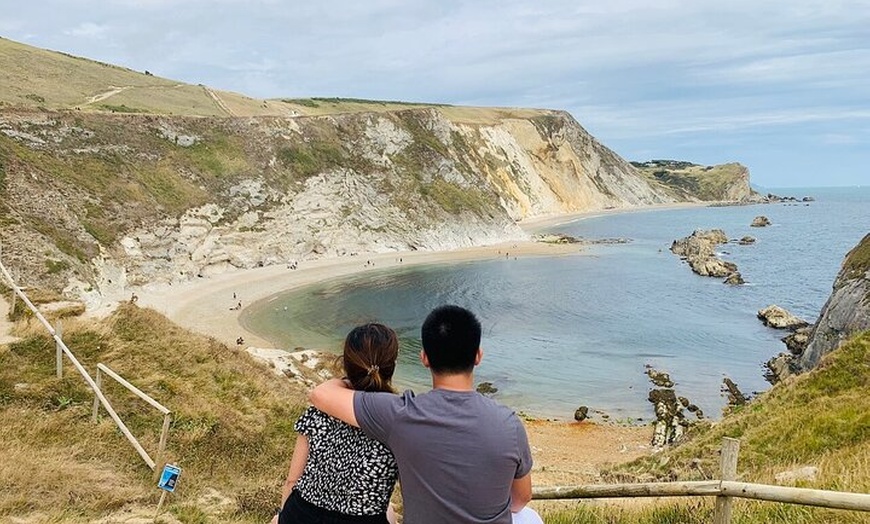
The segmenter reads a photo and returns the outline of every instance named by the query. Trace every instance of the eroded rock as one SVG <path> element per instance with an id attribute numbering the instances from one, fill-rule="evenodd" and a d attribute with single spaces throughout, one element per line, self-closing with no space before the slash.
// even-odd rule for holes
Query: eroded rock
<path id="1" fill-rule="evenodd" d="M 770 225 L 771 223 L 768 217 L 762 215 L 755 217 L 750 225 L 752 227 L 765 227 Z"/>
<path id="2" fill-rule="evenodd" d="M 796 330 L 808 326 L 809 323 L 797 317 L 778 305 L 771 305 L 758 311 L 757 316 L 766 326 L 778 329 L 783 329 Z"/>

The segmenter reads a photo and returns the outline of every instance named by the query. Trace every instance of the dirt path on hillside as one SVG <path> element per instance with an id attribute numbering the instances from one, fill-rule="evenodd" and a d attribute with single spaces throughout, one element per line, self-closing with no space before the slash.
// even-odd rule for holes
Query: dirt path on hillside
<path id="1" fill-rule="evenodd" d="M 124 91 L 132 88 L 134 86 L 122 86 L 124 87 L 108 86 L 112 89 L 103 93 L 98 94 L 88 98 L 86 102 L 82 105 L 90 105 L 99 102 L 103 101 Z"/>
<path id="2" fill-rule="evenodd" d="M 220 96 L 207 86 L 202 86 L 206 92 L 214 101 L 218 106 L 230 116 L 236 116 L 234 112 L 224 103 Z"/>

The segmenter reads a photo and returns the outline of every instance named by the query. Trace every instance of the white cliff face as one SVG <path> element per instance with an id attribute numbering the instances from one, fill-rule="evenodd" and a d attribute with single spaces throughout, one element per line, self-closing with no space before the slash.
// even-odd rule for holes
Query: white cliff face
<path id="1" fill-rule="evenodd" d="M 38 204 L 47 199 L 28 198 L 28 192 L 47 184 L 30 182 L 25 168 L 12 174 L 7 182 L 10 197 L 26 203 L 34 216 L 48 217 L 61 236 L 72 236 L 84 246 L 69 266 L 78 268 L 78 294 L 123 296 L 131 286 L 157 282 L 177 282 L 239 268 L 288 263 L 309 258 L 408 250 L 441 250 L 527 239 L 516 221 L 540 216 L 669 202 L 670 198 L 639 175 L 634 168 L 591 137 L 567 113 L 540 111 L 523 118 L 509 111 L 490 112 L 486 118 L 476 118 L 474 110 L 452 121 L 449 111 L 425 107 L 394 112 L 295 118 L 191 119 L 143 116 L 108 117 L 90 116 L 93 128 L 65 134 L 67 115 L 52 123 L 2 120 L 4 133 L 24 146 L 52 155 L 85 157 L 105 151 L 122 152 L 125 162 L 137 162 L 135 170 L 120 173 L 141 198 L 133 203 L 118 202 L 118 194 L 88 194 L 84 187 L 72 186 L 55 191 L 64 203 L 40 214 Z M 161 169 L 161 188 L 197 202 L 195 206 L 170 213 L 160 206 L 150 178 L 138 179 L 139 173 Z M 107 229 L 114 242 L 100 241 L 91 234 L 96 219 Z M 34 234 L 34 253 L 57 240 Z M 92 213 L 94 203 L 112 202 L 103 219 Z M 35 132 L 40 129 L 40 145 L 20 135 Z"/>
<path id="2" fill-rule="evenodd" d="M 277 193 L 262 179 L 243 179 L 227 191 L 236 206 L 249 210 L 240 214 L 214 203 L 191 210 L 179 218 L 131 232 L 120 240 L 119 263 L 128 269 L 128 284 L 138 285 L 158 281 L 180 281 L 234 269 L 286 263 L 311 258 L 406 250 L 442 250 L 528 239 L 514 222 L 523 218 L 572 212 L 668 202 L 668 197 L 654 189 L 625 162 L 598 143 L 565 114 L 547 115 L 545 127 L 525 119 L 505 119 L 489 125 L 453 124 L 436 110 L 421 111 L 420 124 L 429 137 L 443 144 L 443 154 L 431 155 L 412 176 L 424 185 L 446 184 L 460 191 L 491 195 L 492 204 L 481 204 L 487 215 L 467 209 L 449 213 L 435 206 L 420 192 L 401 195 L 398 189 L 409 176 L 396 167 L 417 139 L 401 118 L 370 114 L 353 122 L 363 128 L 347 147 L 376 167 L 371 173 L 336 166 L 309 177 L 294 192 Z M 302 126 L 283 126 L 271 121 L 266 132 L 297 140 L 306 138 Z M 454 137 L 462 140 L 464 149 L 455 144 Z M 345 119 L 334 125 L 349 125 Z"/>

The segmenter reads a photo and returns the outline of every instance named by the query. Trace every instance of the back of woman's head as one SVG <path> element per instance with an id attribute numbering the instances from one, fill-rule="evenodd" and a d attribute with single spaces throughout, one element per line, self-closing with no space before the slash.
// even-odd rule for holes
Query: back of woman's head
<path id="1" fill-rule="evenodd" d="M 390 328 L 378 323 L 372 323 L 359 326 L 350 331 L 345 340 L 342 361 L 345 374 L 354 389 L 365 391 L 379 391 L 394 392 L 391 383 L 398 354 L 398 339 L 396 333 Z"/>

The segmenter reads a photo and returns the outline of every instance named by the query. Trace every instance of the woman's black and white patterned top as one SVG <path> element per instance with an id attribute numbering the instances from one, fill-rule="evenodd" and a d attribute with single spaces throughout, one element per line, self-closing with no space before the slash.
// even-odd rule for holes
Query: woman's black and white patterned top
<path id="1" fill-rule="evenodd" d="M 397 464 L 392 454 L 385 445 L 368 437 L 358 428 L 349 425 L 322 412 L 310 406 L 294 425 L 296 431 L 307 436 L 309 441 L 309 454 L 303 473 L 295 485 L 303 499 L 322 508 L 353 515 L 375 515 L 385 513 L 398 476 Z"/>

